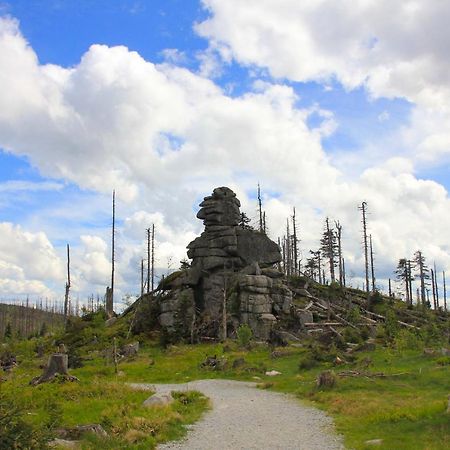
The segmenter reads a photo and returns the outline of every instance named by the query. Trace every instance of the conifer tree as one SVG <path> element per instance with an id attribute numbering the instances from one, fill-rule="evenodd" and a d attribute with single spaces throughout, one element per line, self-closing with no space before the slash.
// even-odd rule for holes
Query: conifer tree
<path id="1" fill-rule="evenodd" d="M 426 286 L 429 284 L 428 281 L 430 279 L 429 270 L 425 262 L 425 258 L 419 249 L 414 255 L 414 267 L 417 272 L 416 276 L 419 280 L 420 284 L 420 299 L 423 306 L 427 305 L 426 294 Z"/>
<path id="2" fill-rule="evenodd" d="M 325 221 L 325 228 L 320 242 L 321 244 L 321 251 L 324 257 L 328 259 L 330 272 L 331 282 L 335 282 L 335 272 L 336 262 L 338 255 L 338 250 L 336 234 L 334 230 L 330 226 L 328 216 Z"/>
<path id="3" fill-rule="evenodd" d="M 398 263 L 396 271 L 395 270 L 397 280 L 401 281 L 404 285 L 405 289 L 405 300 L 408 305 L 412 305 L 411 286 L 411 277 L 408 260 L 405 258 L 401 258 Z"/>

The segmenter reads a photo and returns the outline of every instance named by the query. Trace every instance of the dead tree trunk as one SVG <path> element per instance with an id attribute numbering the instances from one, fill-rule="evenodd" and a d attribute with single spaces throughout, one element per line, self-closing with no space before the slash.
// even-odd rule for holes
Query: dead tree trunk
<path id="1" fill-rule="evenodd" d="M 114 287 L 115 265 L 115 190 L 113 190 L 112 203 L 112 221 L 111 252 L 111 282 L 110 295 L 107 296 L 106 301 L 106 314 L 110 319 L 114 313 L 113 309 L 114 301 Z"/>
<path id="2" fill-rule="evenodd" d="M 44 372 L 40 377 L 36 377 L 31 380 L 30 384 L 34 386 L 42 383 L 51 381 L 58 375 L 62 376 L 64 380 L 69 381 L 78 381 L 78 378 L 70 375 L 68 371 L 68 355 L 61 353 L 55 353 L 50 356 L 47 366 L 44 371 Z"/>
<path id="3" fill-rule="evenodd" d="M 335 225 L 337 230 L 337 236 L 338 252 L 339 266 L 338 264 L 339 272 L 339 283 L 341 287 L 344 285 L 344 281 L 343 270 L 342 248 L 341 237 L 342 239 L 342 226 L 339 221 L 335 221 Z"/>
<path id="4" fill-rule="evenodd" d="M 408 275 L 407 280 L 407 284 L 409 291 L 409 298 L 410 303 L 411 307 L 413 303 L 412 284 L 412 278 L 411 261 L 409 260 L 408 259 L 406 263 L 407 265 L 407 271 Z"/>
<path id="5" fill-rule="evenodd" d="M 67 326 L 68 316 L 68 311 L 69 293 L 71 285 L 70 274 L 70 248 L 68 243 L 67 245 L 67 281 L 65 287 L 64 311 L 64 328 L 68 327 Z"/>
<path id="6" fill-rule="evenodd" d="M 151 231 L 149 227 L 147 230 L 146 228 L 147 238 L 147 282 L 146 293 L 149 294 L 150 290 L 150 282 L 151 274 L 150 276 L 151 270 L 151 240 L 150 235 Z"/>
<path id="7" fill-rule="evenodd" d="M 362 211 L 363 236 L 364 247 L 365 265 L 366 292 L 368 293 L 369 291 L 369 268 L 368 253 L 367 230 L 367 222 L 366 218 L 367 208 L 367 204 L 364 200 L 361 205 L 361 206 L 357 208 Z"/>
<path id="8" fill-rule="evenodd" d="M 292 266 L 291 255 L 291 242 L 289 224 L 289 219 L 287 219 L 286 224 L 286 258 L 287 270 L 286 275 L 290 276 L 292 272 L 291 271 Z"/>
<path id="9" fill-rule="evenodd" d="M 294 206 L 293 211 L 292 221 L 293 225 L 293 249 L 294 269 L 294 274 L 297 275 L 299 274 L 298 261 L 298 243 L 297 232 L 296 215 L 296 211 Z"/>
<path id="10" fill-rule="evenodd" d="M 372 288 L 372 292 L 375 292 L 376 287 L 375 286 L 375 279 L 374 260 L 373 247 L 372 240 L 372 236 L 371 233 L 369 237 L 370 247 L 370 260 L 371 268 Z"/>
<path id="11" fill-rule="evenodd" d="M 343 276 L 343 285 L 345 288 L 346 284 L 346 277 L 345 264 L 345 260 L 346 259 L 342 258 L 342 262 Z"/>
<path id="12" fill-rule="evenodd" d="M 431 269 L 431 280 L 432 288 L 433 306 L 436 311 L 437 309 L 436 299 L 435 282 L 435 273 L 433 269 Z"/>
<path id="13" fill-rule="evenodd" d="M 439 309 L 439 291 L 437 281 L 437 274 L 436 265 L 434 262 L 434 267 L 435 281 L 435 285 L 436 301 L 437 309 Z"/>
<path id="14" fill-rule="evenodd" d="M 156 225 L 152 224 L 152 228 L 151 247 L 151 292 L 155 291 L 154 290 L 154 275 L 155 255 L 155 226 Z"/>
<path id="15" fill-rule="evenodd" d="M 446 280 L 445 271 L 442 272 L 443 280 L 443 289 L 444 307 L 444 311 L 447 312 L 447 305 L 446 288 Z"/>
<path id="16" fill-rule="evenodd" d="M 259 219 L 259 231 L 262 232 L 263 232 L 263 222 L 262 203 L 260 191 L 260 184 L 258 183 L 257 193 L 258 201 Z"/>
<path id="17" fill-rule="evenodd" d="M 143 296 L 144 292 L 144 261 L 145 260 L 141 259 L 141 297 Z"/>

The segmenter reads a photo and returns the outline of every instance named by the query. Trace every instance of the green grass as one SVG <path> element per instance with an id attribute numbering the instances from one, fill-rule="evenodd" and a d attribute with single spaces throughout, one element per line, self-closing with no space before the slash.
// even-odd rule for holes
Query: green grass
<path id="1" fill-rule="evenodd" d="M 287 356 L 271 359 L 269 349 L 262 345 L 248 351 L 238 349 L 235 344 L 230 344 L 234 350 L 223 352 L 224 345 L 201 345 L 192 346 L 175 346 L 166 351 L 150 346 L 134 361 L 121 363 L 120 367 L 126 381 L 151 383 L 184 382 L 196 379 L 223 378 L 254 381 L 262 384 L 264 388 L 291 393 L 326 411 L 334 418 L 338 432 L 343 434 L 348 448 L 365 449 L 364 441 L 371 439 L 383 439 L 382 449 L 445 449 L 450 447 L 450 416 L 446 414 L 447 396 L 450 392 L 450 371 L 448 366 L 440 364 L 440 357 L 426 357 L 419 351 L 412 350 L 400 352 L 388 349 L 380 349 L 373 352 L 361 352 L 354 363 L 335 367 L 329 362 L 322 362 L 310 370 L 299 370 L 298 364 L 307 349 L 290 348 Z M 316 376 L 324 369 L 333 369 L 338 376 L 337 386 L 329 390 L 318 390 L 315 385 Z M 207 355 L 216 355 L 229 361 L 224 370 L 218 371 L 199 367 Z M 386 377 L 339 377 L 339 371 L 356 370 L 374 373 L 383 372 Z M 246 366 L 232 370 L 232 362 L 239 357 L 245 358 Z M 279 370 L 281 375 L 274 377 L 265 376 L 265 370 Z M 151 365 L 147 364 L 150 359 L 155 362 Z M 368 361 L 370 367 L 364 368 Z"/>
<path id="2" fill-rule="evenodd" d="M 255 345 L 249 350 L 239 348 L 236 342 L 221 344 L 176 345 L 164 350 L 153 342 L 141 339 L 141 349 L 137 358 L 120 361 L 117 376 L 111 360 L 103 356 L 101 351 L 111 345 L 111 336 L 123 334 L 120 323 L 106 329 L 101 322 L 95 330 L 86 326 L 72 340 L 80 339 L 85 342 L 79 348 L 79 352 L 85 359 L 85 366 L 70 371 L 81 380 L 77 383 L 50 383 L 34 387 L 28 385 L 30 378 L 41 373 L 33 349 L 35 344 L 32 340 L 15 343 L 14 351 L 19 355 L 20 366 L 0 386 L 0 399 L 20 407 L 27 422 L 39 428 L 63 426 L 68 427 L 80 424 L 101 423 L 111 436 L 105 440 L 91 436 L 83 439 L 84 448 L 111 449 L 126 449 L 153 448 L 158 442 L 180 438 L 185 431 L 184 425 L 197 420 L 208 407 L 207 399 L 197 393 L 190 394 L 189 398 L 181 396 L 169 407 L 146 409 L 141 404 L 151 393 L 132 390 L 126 386 L 126 382 L 159 383 L 181 383 L 198 379 L 219 378 L 254 381 L 262 388 L 291 393 L 306 402 L 324 410 L 333 417 L 337 431 L 343 435 L 347 447 L 353 449 L 366 449 L 365 441 L 372 439 L 383 439 L 383 444 L 377 447 L 384 450 L 419 449 L 437 450 L 450 448 L 450 415 L 445 413 L 450 386 L 450 360 L 437 352 L 431 356 L 424 355 L 421 347 L 425 344 L 410 335 L 399 333 L 391 347 L 380 347 L 371 352 L 356 352 L 353 357 L 339 355 L 349 363 L 333 366 L 334 356 L 339 350 L 319 348 L 313 351 L 306 341 L 304 348 L 290 347 L 277 349 L 277 357 L 271 357 L 272 351 L 267 345 Z M 335 387 L 321 390 L 316 387 L 315 378 L 322 370 L 334 370 L 338 380 Z M 221 370 L 200 367 L 206 356 L 214 356 L 224 362 Z M 342 377 L 338 373 L 351 370 L 373 374 L 383 372 L 386 377 Z M 245 358 L 245 365 L 233 369 L 233 362 L 239 358 Z M 270 378 L 264 374 L 269 370 L 277 370 L 282 374 Z M 300 369 L 300 361 L 312 363 L 304 369 Z M 46 350 L 51 351 L 51 345 L 47 342 Z"/>
<path id="3" fill-rule="evenodd" d="M 185 432 L 185 425 L 197 421 L 209 406 L 208 399 L 198 392 L 174 394 L 175 400 L 169 406 L 147 408 L 142 405 L 143 401 L 150 396 L 151 392 L 134 390 L 124 384 L 114 373 L 113 367 L 107 366 L 99 359 L 82 368 L 71 370 L 71 374 L 79 376 L 80 382 L 46 383 L 33 387 L 29 385 L 30 379 L 42 371 L 38 367 L 38 360 L 27 359 L 0 384 L 0 419 L 3 412 L 14 406 L 22 412 L 22 419 L 46 436 L 54 434 L 54 430 L 61 427 L 68 428 L 81 424 L 100 423 L 109 434 L 109 439 L 103 439 L 93 436 L 86 436 L 82 442 L 84 449 L 120 449 L 154 449 L 157 443 L 182 437 Z M 19 448 L 31 448 L 27 446 Z"/>

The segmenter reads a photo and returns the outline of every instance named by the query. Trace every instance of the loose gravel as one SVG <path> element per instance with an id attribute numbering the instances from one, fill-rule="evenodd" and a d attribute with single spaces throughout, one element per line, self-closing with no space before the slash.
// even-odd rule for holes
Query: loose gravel
<path id="1" fill-rule="evenodd" d="M 151 385 L 134 384 L 133 387 L 154 389 L 158 393 L 164 393 L 176 390 L 197 390 L 209 397 L 212 403 L 212 409 L 198 422 L 190 427 L 187 435 L 183 440 L 159 445 L 158 450 L 172 449 L 193 450 L 314 450 L 343 449 L 342 439 L 335 433 L 331 419 L 321 411 L 302 404 L 290 395 L 273 392 L 256 388 L 254 383 L 225 380 L 202 380 L 181 384 Z"/>

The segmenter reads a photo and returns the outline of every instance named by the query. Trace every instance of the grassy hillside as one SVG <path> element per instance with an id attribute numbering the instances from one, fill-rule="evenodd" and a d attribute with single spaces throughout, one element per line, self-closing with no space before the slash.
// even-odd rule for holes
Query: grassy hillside
<path id="1" fill-rule="evenodd" d="M 28 424 L 41 443 L 58 428 L 90 423 L 101 423 L 109 434 L 109 439 L 84 438 L 84 448 L 151 448 L 160 441 L 179 437 L 183 432 L 183 424 L 198 419 L 208 406 L 206 400 L 200 394 L 179 398 L 170 408 L 142 409 L 142 402 L 150 393 L 132 391 L 123 384 L 127 382 L 164 383 L 206 378 L 223 378 L 255 381 L 261 388 L 287 392 L 326 411 L 334 418 L 338 432 L 343 434 L 348 448 L 356 449 L 373 448 L 364 442 L 374 439 L 383 439 L 379 449 L 445 449 L 450 447 L 450 414 L 446 413 L 447 397 L 450 392 L 450 356 L 444 354 L 449 346 L 449 317 L 418 309 L 407 310 L 402 303 L 380 298 L 370 306 L 370 311 L 386 318 L 373 326 L 371 337 L 362 321 L 365 308 L 355 309 L 356 300 L 343 319 L 349 323 L 361 323 L 356 327 L 340 327 L 338 333 L 304 333 L 300 340 L 283 347 L 272 347 L 262 343 L 246 342 L 242 334 L 241 340 L 222 343 L 179 344 L 161 348 L 158 333 L 143 330 L 139 337 L 128 334 L 134 318 L 131 313 L 107 328 L 101 312 L 74 320 L 68 333 L 58 339 L 46 337 L 8 343 L 8 350 L 17 354 L 20 366 L 2 377 L 0 399 L 4 409 L 14 404 L 18 409 L 18 418 Z M 48 355 L 60 339 L 67 345 L 72 366 L 70 372 L 81 380 L 77 383 L 51 383 L 34 387 L 26 385 L 30 379 L 42 371 L 38 367 L 42 362 L 34 352 L 37 345 L 44 345 Z M 117 375 L 114 369 L 112 350 L 114 336 L 118 347 L 127 342 L 140 341 L 141 347 L 138 356 L 119 359 Z M 323 371 L 330 371 L 335 384 L 331 387 L 317 387 L 316 379 Z M 322 298 L 334 299 L 343 294 L 320 286 Z M 274 377 L 265 376 L 265 371 L 274 369 L 282 373 Z M 298 305 L 310 300 L 301 297 L 301 293 L 295 297 Z M 413 327 L 399 324 L 408 318 Z M 215 357 L 206 364 L 207 356 Z"/>

